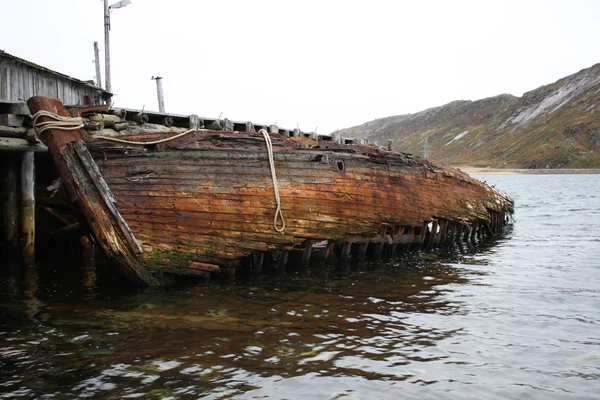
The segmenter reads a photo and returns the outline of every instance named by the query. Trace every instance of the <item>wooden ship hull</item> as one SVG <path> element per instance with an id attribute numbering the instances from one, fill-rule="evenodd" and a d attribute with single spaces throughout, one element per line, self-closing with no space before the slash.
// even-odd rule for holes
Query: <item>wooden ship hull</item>
<path id="1" fill-rule="evenodd" d="M 234 130 L 235 126 L 221 126 L 215 121 L 187 129 L 129 122 L 98 108 L 66 110 L 57 100 L 34 96 L 28 103 L 33 115 L 41 110 L 64 117 L 83 116 L 87 129 L 66 130 L 52 125 L 39 134 L 49 148 L 69 196 L 95 240 L 132 281 L 148 285 L 158 285 L 162 273 L 202 276 L 237 266 L 242 259 L 251 260 L 255 273 L 259 273 L 265 254 L 273 254 L 280 266 L 285 266 L 290 251 L 299 250 L 302 264 L 306 266 L 317 243 L 324 245 L 328 258 L 334 258 L 342 265 L 347 264 L 349 255 L 360 260 L 368 253 L 377 260 L 384 252 L 449 247 L 499 233 L 506 224 L 514 205 L 507 196 L 460 171 L 409 155 L 362 144 L 343 144 L 326 137 L 308 137 L 269 129 L 255 132 L 256 128 L 247 123 L 244 131 Z M 91 131 L 96 125 L 112 125 L 114 129 Z M 125 123 L 127 128 L 118 132 L 113 124 Z M 42 114 L 37 122 L 53 121 Z"/>

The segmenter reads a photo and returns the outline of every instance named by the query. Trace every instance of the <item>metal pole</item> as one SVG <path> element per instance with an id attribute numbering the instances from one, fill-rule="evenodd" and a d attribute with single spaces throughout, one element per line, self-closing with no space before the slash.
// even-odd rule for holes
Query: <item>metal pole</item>
<path id="1" fill-rule="evenodd" d="M 162 77 L 158 77 L 153 78 L 156 80 L 157 90 L 158 104 L 159 108 L 159 112 L 164 113 L 165 111 L 164 101 L 162 85 Z"/>
<path id="2" fill-rule="evenodd" d="M 97 85 L 102 88 L 101 69 L 99 59 L 99 48 L 97 40 L 96 42 L 95 40 L 94 45 L 95 61 Z"/>
<path id="3" fill-rule="evenodd" d="M 104 0 L 104 20 L 105 42 L 105 80 L 106 86 L 105 88 L 107 92 L 112 93 L 111 81 L 110 74 L 110 45 L 109 41 L 110 19 L 110 11 L 108 3 L 108 0 Z"/>

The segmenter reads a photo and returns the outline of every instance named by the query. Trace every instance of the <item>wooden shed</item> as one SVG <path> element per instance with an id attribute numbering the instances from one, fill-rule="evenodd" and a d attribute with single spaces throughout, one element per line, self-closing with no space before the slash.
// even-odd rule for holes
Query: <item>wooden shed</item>
<path id="1" fill-rule="evenodd" d="M 82 81 L 44 67 L 12 55 L 0 50 L 0 101 L 25 101 L 33 96 L 46 96 L 59 99 L 66 105 L 98 105 L 110 103 L 112 94 L 95 85 L 93 81 Z"/>

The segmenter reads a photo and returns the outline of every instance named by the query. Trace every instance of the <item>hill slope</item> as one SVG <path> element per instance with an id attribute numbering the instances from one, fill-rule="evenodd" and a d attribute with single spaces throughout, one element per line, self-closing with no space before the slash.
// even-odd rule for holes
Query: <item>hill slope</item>
<path id="1" fill-rule="evenodd" d="M 453 164 L 513 168 L 600 168 L 600 63 L 592 67 L 526 93 L 521 98 L 506 94 L 475 101 L 458 101 L 412 114 L 402 115 L 379 119 L 351 128 L 339 130 L 343 137 L 364 137 L 384 145 L 391 138 L 394 150 L 422 155 L 425 140 L 427 140 L 431 158 Z"/>

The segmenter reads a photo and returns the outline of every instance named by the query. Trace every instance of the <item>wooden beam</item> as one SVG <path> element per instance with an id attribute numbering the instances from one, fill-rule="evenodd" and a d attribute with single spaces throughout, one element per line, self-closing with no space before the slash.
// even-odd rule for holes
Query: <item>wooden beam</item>
<path id="1" fill-rule="evenodd" d="M 20 115 L 10 114 L 0 114 L 0 125 L 12 127 L 22 127 L 24 122 L 24 116 Z"/>
<path id="2" fill-rule="evenodd" d="M 53 236 L 63 235 L 68 234 L 77 233 L 79 236 L 82 232 L 82 228 L 79 222 L 75 222 L 75 223 L 70 224 L 52 231 L 50 231 L 50 235 Z"/>
<path id="3" fill-rule="evenodd" d="M 48 148 L 44 144 L 40 143 L 33 145 L 24 138 L 20 138 L 0 137 L 0 151 L 26 152 L 48 152 Z"/>

